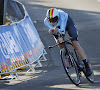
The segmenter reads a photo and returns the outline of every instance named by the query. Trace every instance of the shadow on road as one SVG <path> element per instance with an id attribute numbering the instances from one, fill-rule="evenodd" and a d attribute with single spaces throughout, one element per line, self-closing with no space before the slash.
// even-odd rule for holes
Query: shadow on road
<path id="1" fill-rule="evenodd" d="M 37 68 L 37 71 L 41 70 L 39 71 L 41 72 L 34 74 L 36 73 L 26 74 L 26 72 L 23 76 L 19 74 L 19 79 L 20 77 L 24 77 L 24 78 L 21 82 L 19 81 L 13 81 L 0 84 L 0 90 L 19 90 L 23 89 L 28 90 L 34 90 L 32 89 L 39 90 L 77 90 L 73 88 L 77 88 L 81 90 L 81 88 L 89 89 L 90 88 L 99 90 L 100 86 L 99 87 L 100 83 L 100 50 L 99 46 L 100 32 L 100 12 L 87 11 L 79 10 L 69 9 L 59 8 L 61 9 L 68 13 L 72 18 L 76 24 L 77 28 L 79 32 L 79 41 L 80 43 L 83 47 L 87 55 L 90 62 L 92 63 L 95 75 L 95 82 L 94 84 L 88 83 L 89 82 L 85 79 L 82 79 L 81 83 L 79 87 L 74 86 L 76 85 L 71 84 L 70 80 L 66 77 L 65 73 L 62 66 L 59 55 L 59 51 L 58 47 L 54 48 L 54 51 L 49 51 L 47 46 L 55 44 L 53 37 L 48 34 L 48 29 L 44 24 L 44 19 L 46 14 L 45 14 L 47 9 L 52 8 L 50 7 L 37 4 L 34 4 L 34 2 L 43 2 L 39 0 L 36 0 L 32 1 L 31 0 L 32 4 L 28 3 L 31 2 L 26 0 L 18 0 L 20 1 L 24 4 L 32 20 L 33 21 L 37 21 L 37 23 L 34 23 L 42 40 L 45 46 L 46 50 L 48 54 L 46 56 L 48 60 L 47 62 L 42 62 L 43 66 L 43 68 Z M 68 87 L 66 86 L 71 85 L 73 89 L 71 89 Z M 16 83 L 11 85 L 10 82 L 18 82 Z M 30 75 L 30 78 L 26 79 L 26 77 L 29 77 Z M 63 88 L 59 87 L 62 86 L 63 86 Z"/>

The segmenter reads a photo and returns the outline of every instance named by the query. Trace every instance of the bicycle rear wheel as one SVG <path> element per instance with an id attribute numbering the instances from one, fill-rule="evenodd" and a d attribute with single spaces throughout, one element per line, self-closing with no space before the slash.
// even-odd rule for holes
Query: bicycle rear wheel
<path id="1" fill-rule="evenodd" d="M 92 71 L 92 74 L 89 76 L 86 75 L 86 71 L 84 69 L 83 73 L 84 73 L 86 77 L 89 82 L 94 83 L 94 73 L 92 67 L 92 66 L 93 65 L 89 64 Z"/>
<path id="2" fill-rule="evenodd" d="M 78 69 L 75 61 L 74 62 L 74 58 L 70 53 L 69 55 L 71 56 L 68 56 L 62 49 L 61 51 L 60 55 L 61 53 L 61 58 L 64 69 L 69 78 L 72 82 L 73 84 L 78 85 L 79 85 L 80 81 L 80 78 Z"/>
<path id="3" fill-rule="evenodd" d="M 79 62 L 79 66 L 81 65 L 82 66 L 78 68 L 80 69 L 79 70 L 83 71 L 83 72 L 85 76 L 89 82 L 94 83 L 94 73 L 92 67 L 92 66 L 89 62 L 89 65 L 92 71 L 92 74 L 89 76 L 87 76 L 85 67 L 83 61 L 80 62 L 81 61 L 77 61 Z M 80 59 L 77 54 L 77 52 L 75 52 L 77 56 L 77 60 Z M 83 69 L 82 70 L 82 68 L 83 68 Z"/>

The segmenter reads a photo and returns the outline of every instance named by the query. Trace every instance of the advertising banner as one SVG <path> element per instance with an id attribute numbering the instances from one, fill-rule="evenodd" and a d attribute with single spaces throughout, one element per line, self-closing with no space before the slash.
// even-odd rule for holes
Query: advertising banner
<path id="1" fill-rule="evenodd" d="M 28 15 L 27 17 L 26 15 L 25 19 L 24 19 L 20 22 L 19 23 L 15 23 L 13 24 L 0 27 L 0 66 L 1 66 L 0 70 L 4 68 L 10 66 L 8 65 L 12 65 L 12 63 L 16 63 L 25 59 L 29 59 L 27 58 L 31 56 L 32 58 L 31 62 L 32 61 L 37 60 L 42 53 L 43 51 L 43 47 L 44 47 L 40 39 L 36 29 L 32 22 L 31 21 Z"/>

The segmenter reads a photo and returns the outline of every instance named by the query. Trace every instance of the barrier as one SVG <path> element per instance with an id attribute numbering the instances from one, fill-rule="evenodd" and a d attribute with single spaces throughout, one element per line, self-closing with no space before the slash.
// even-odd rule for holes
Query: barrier
<path id="1" fill-rule="evenodd" d="M 44 46 L 39 36 L 37 31 L 28 14 L 24 6 L 20 3 L 18 1 L 8 0 L 8 4 L 9 4 L 7 12 L 7 18 L 13 23 L 8 25 L 4 25 L 0 27 L 0 74 L 12 73 L 13 75 L 13 71 L 15 73 L 17 78 L 19 79 L 16 70 L 23 67 L 28 66 L 26 65 L 30 66 L 30 69 L 28 71 L 32 69 L 34 71 L 37 64 L 42 68 L 42 65 L 40 61 L 46 61 L 45 54 L 47 54 L 44 48 Z M 37 62 L 37 63 L 33 68 L 33 65 L 31 65 L 35 62 Z M 16 11 L 17 10 L 19 11 Z"/>

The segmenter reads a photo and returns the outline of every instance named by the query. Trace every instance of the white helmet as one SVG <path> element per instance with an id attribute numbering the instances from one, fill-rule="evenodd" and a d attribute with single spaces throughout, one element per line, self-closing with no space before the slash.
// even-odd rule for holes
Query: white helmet
<path id="1" fill-rule="evenodd" d="M 46 15 L 48 19 L 53 19 L 51 18 L 59 17 L 59 13 L 57 9 L 56 8 L 52 8 L 48 10 L 47 11 Z"/>

